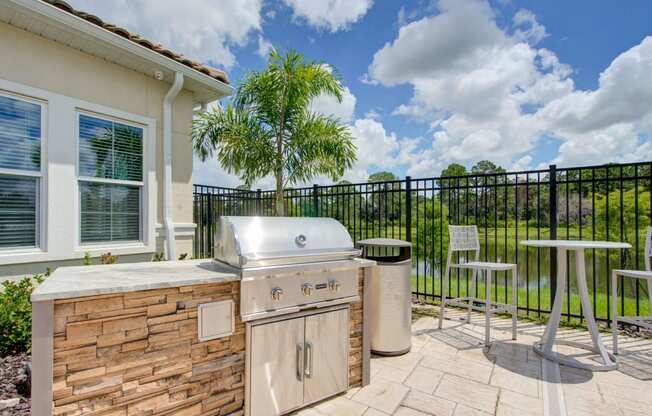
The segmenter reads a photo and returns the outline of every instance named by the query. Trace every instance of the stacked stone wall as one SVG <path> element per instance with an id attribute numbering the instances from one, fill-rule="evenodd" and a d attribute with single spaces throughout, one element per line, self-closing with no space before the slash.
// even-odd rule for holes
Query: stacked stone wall
<path id="1" fill-rule="evenodd" d="M 123 416 L 141 415 L 160 416 L 222 415 L 241 412 L 244 404 L 245 328 L 239 317 L 239 282 L 222 283 L 150 290 L 113 295 L 98 296 L 54 301 L 54 317 L 53 414 L 64 416 L 80 415 Z M 204 342 L 199 342 L 197 327 L 197 304 L 222 300 L 234 300 L 236 317 L 235 332 L 232 336 Z"/>

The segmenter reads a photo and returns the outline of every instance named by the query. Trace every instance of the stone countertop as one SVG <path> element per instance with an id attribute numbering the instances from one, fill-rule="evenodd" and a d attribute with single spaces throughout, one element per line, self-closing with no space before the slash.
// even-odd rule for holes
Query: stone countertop
<path id="1" fill-rule="evenodd" d="M 65 267 L 59 268 L 40 285 L 35 289 L 31 296 L 31 302 L 46 301 L 118 293 L 202 284 L 218 283 L 239 280 L 240 276 L 225 267 L 210 260 L 195 260 L 131 263 L 108 265 Z"/>

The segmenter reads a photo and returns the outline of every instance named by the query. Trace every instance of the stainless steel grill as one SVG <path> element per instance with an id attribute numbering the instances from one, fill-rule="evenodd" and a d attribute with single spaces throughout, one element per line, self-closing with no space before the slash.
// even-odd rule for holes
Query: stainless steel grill
<path id="1" fill-rule="evenodd" d="M 358 298 L 357 276 L 358 264 L 353 258 L 360 255 L 360 250 L 356 249 L 346 228 L 336 220 L 329 218 L 252 217 L 224 216 L 220 218 L 220 223 L 216 238 L 216 260 L 234 268 L 241 276 L 241 316 L 243 321 L 266 318 L 281 314 L 295 312 L 309 308 L 323 307 L 352 301 Z"/>
<path id="2" fill-rule="evenodd" d="M 246 322 L 246 356 L 245 413 L 249 416 L 281 415 L 343 391 L 348 388 L 349 303 L 359 301 L 358 272 L 361 264 L 353 258 L 360 255 L 346 229 L 338 221 L 328 218 L 248 217 L 227 217 L 221 217 L 215 241 L 216 260 L 229 266 L 241 275 L 240 294 L 240 318 Z"/>
<path id="3" fill-rule="evenodd" d="M 352 239 L 343 225 L 331 218 L 254 217 L 234 216 L 223 216 L 220 220 L 215 250 L 216 259 L 235 267 L 245 269 L 269 266 L 295 264 L 322 261 L 349 259 L 360 254 L 360 251 L 354 248 Z"/>

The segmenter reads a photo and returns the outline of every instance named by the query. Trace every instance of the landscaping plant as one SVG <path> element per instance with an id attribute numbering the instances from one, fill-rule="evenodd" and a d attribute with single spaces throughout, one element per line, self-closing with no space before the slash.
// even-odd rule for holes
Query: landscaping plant
<path id="1" fill-rule="evenodd" d="M 101 254 L 100 261 L 102 265 L 115 264 L 118 260 L 118 256 L 110 254 L 112 253 L 110 252 L 106 252 L 108 253 Z"/>
<path id="2" fill-rule="evenodd" d="M 44 279 L 49 273 L 41 275 L 35 275 L 32 277 L 26 277 L 18 281 L 4 281 L 0 293 L 0 355 L 2 357 L 26 352 L 29 353 L 31 348 L 31 336 L 32 306 L 30 300 L 30 296 L 32 292 Z"/>
<path id="3" fill-rule="evenodd" d="M 339 75 L 331 66 L 307 60 L 299 53 L 290 51 L 283 55 L 274 50 L 270 54 L 267 66 L 263 71 L 248 73 L 238 87 L 232 102 L 223 109 L 219 107 L 197 116 L 193 123 L 192 136 L 195 151 L 202 160 L 215 156 L 227 172 L 239 175 L 247 186 L 266 176 L 274 176 L 276 185 L 275 200 L 276 215 L 285 215 L 285 208 L 283 192 L 286 186 L 309 181 L 318 175 L 328 175 L 335 180 L 352 167 L 356 159 L 356 149 L 348 126 L 336 118 L 316 113 L 310 109 L 311 102 L 319 96 L 331 96 L 341 103 L 344 90 Z"/>

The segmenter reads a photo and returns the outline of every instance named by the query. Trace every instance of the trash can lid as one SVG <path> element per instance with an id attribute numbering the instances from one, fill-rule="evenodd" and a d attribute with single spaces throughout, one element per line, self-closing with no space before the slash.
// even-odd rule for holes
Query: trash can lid
<path id="1" fill-rule="evenodd" d="M 410 247 L 413 245 L 409 242 L 405 241 L 396 239 L 388 238 L 370 238 L 372 239 L 359 240 L 356 244 L 363 246 L 389 247 Z"/>

